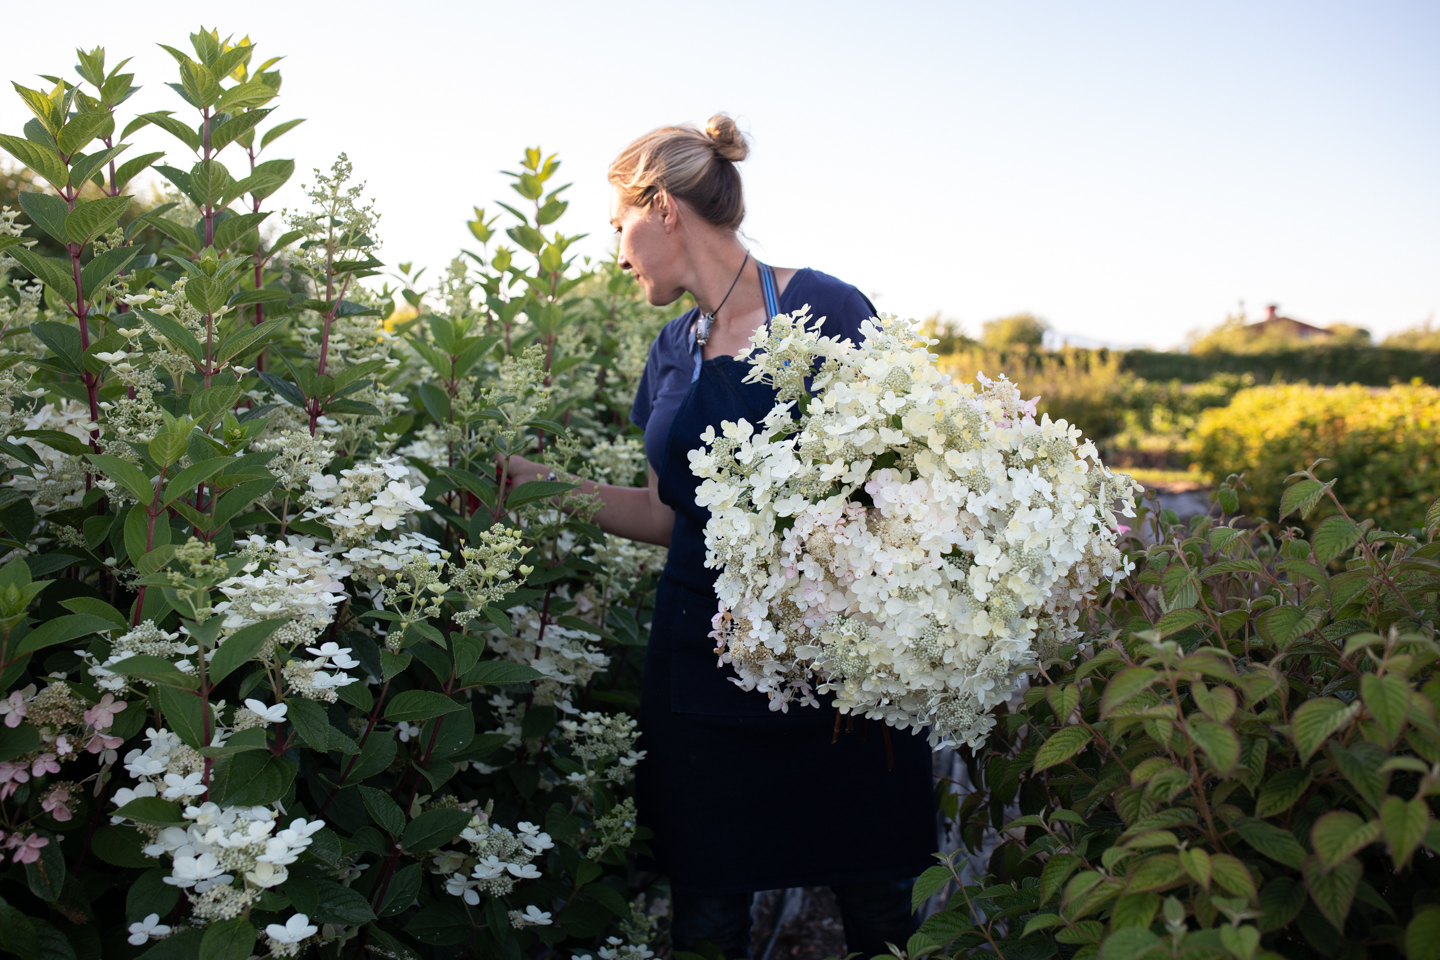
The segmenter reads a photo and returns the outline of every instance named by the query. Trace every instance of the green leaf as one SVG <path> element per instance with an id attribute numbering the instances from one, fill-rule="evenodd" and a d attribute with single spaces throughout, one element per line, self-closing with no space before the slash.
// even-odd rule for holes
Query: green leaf
<path id="1" fill-rule="evenodd" d="M 1327 697 L 1306 702 L 1297 709 L 1292 717 L 1291 735 L 1302 761 L 1307 761 L 1332 734 L 1350 722 L 1358 711 L 1334 698 Z"/>
<path id="2" fill-rule="evenodd" d="M 196 693 L 168 686 L 162 685 L 155 687 L 153 696 L 169 727 L 185 743 L 191 747 L 198 749 L 209 745 L 205 733 L 204 724 L 206 707 Z"/>
<path id="3" fill-rule="evenodd" d="M 115 173 L 114 184 L 117 189 L 122 189 L 136 176 L 156 161 L 164 157 L 164 152 L 155 152 L 133 157 L 117 168 Z"/>
<path id="4" fill-rule="evenodd" d="M 467 811 L 445 808 L 439 808 L 426 811 L 405 826 L 401 841 L 403 849 L 412 854 L 421 854 L 441 846 L 455 839 L 468 824 L 473 815 Z"/>
<path id="5" fill-rule="evenodd" d="M 1190 737 L 1203 751 L 1212 768 L 1222 777 L 1227 777 L 1233 773 L 1240 756 L 1240 741 L 1238 735 L 1229 726 L 1206 719 L 1192 717 L 1186 720 L 1185 727 Z"/>
<path id="6" fill-rule="evenodd" d="M 216 650 L 207 671 L 208 678 L 212 684 L 217 684 L 235 670 L 258 655 L 273 633 L 288 622 L 289 618 L 278 618 L 247 625 L 223 641 Z"/>
<path id="7" fill-rule="evenodd" d="M 1385 732 L 1389 742 L 1393 744 L 1397 739 L 1403 727 L 1410 707 L 1411 691 L 1409 683 L 1401 676 L 1392 673 L 1382 677 L 1367 673 L 1361 677 L 1361 693 L 1366 708 Z"/>
<path id="8" fill-rule="evenodd" d="M 1273 860 L 1298 870 L 1306 855 L 1304 848 L 1292 833 L 1274 825 L 1256 819 L 1241 817 L 1234 821 L 1232 825 L 1245 841 L 1254 849 Z"/>
<path id="9" fill-rule="evenodd" d="M 22 246 L 12 246 L 7 251 L 7 255 L 17 261 L 27 270 L 51 289 L 67 303 L 74 304 L 76 299 L 76 290 L 70 261 L 42 256 Z"/>
<path id="10" fill-rule="evenodd" d="M 142 252 L 142 248 L 135 246 L 123 246 L 114 248 L 96 256 L 82 270 L 82 283 L 87 299 L 94 300 L 96 293 L 137 256 Z"/>
<path id="11" fill-rule="evenodd" d="M 464 680 L 467 686 L 479 684 L 508 684 L 526 682 L 544 679 L 544 674 L 530 667 L 520 664 L 503 661 L 487 661 L 478 663 L 465 675 Z"/>
<path id="12" fill-rule="evenodd" d="M 1314 851 L 1320 858 L 1325 869 L 1330 869 L 1380 838 L 1381 826 L 1378 820 L 1366 821 L 1351 811 L 1331 811 L 1317 819 L 1311 829 L 1311 840 Z"/>
<path id="13" fill-rule="evenodd" d="M 1242 861 L 1232 855 L 1215 853 L 1210 856 L 1214 883 L 1224 890 L 1232 894 L 1254 900 L 1258 894 L 1252 874 Z"/>
<path id="14" fill-rule="evenodd" d="M 1153 684 L 1158 677 L 1157 672 L 1145 667 L 1130 667 L 1119 672 L 1107 682 L 1101 701 L 1101 718 L 1108 717 L 1117 709 Z"/>
<path id="15" fill-rule="evenodd" d="M 1065 883 L 1082 862 L 1079 856 L 1069 853 L 1058 853 L 1051 856 L 1042 870 L 1040 881 L 1040 904 L 1047 903 L 1062 889 Z"/>
<path id="16" fill-rule="evenodd" d="M 236 115 L 211 129 L 211 149 L 217 153 L 225 146 L 256 127 L 272 110 L 266 109 L 257 109 Z"/>
<path id="17" fill-rule="evenodd" d="M 313 749 L 323 753 L 328 752 L 330 739 L 330 725 L 325 709 L 317 702 L 300 697 L 293 696 L 286 699 L 287 717 L 305 742 Z"/>
<path id="18" fill-rule="evenodd" d="M 283 122 L 268 130 L 261 138 L 261 146 L 262 150 L 285 133 L 302 123 L 305 122 L 303 118 L 299 118 Z"/>
<path id="19" fill-rule="evenodd" d="M 65 201 L 50 193 L 35 191 L 22 191 L 17 196 L 18 204 L 35 225 L 61 245 L 66 244 L 65 221 L 69 213 L 69 208 Z"/>
<path id="20" fill-rule="evenodd" d="M 570 490 L 577 489 L 579 485 L 555 481 L 527 481 L 514 487 L 505 500 L 506 510 L 512 510 L 533 502 L 552 498 Z"/>
<path id="21" fill-rule="evenodd" d="M 142 309 L 134 311 L 158 334 L 174 348 L 180 351 L 198 365 L 203 361 L 204 352 L 199 342 L 189 330 L 171 317 Z M 187 297 L 191 286 L 195 281 L 186 284 Z"/>
<path id="22" fill-rule="evenodd" d="M 185 287 L 186 298 L 197 311 L 205 315 L 215 314 L 225 306 L 231 292 L 230 284 L 214 278 L 201 276 L 189 278 Z"/>
<path id="23" fill-rule="evenodd" d="M 240 806 L 268 805 L 281 799 L 288 792 L 297 772 L 296 764 L 281 757 L 272 756 L 263 751 L 248 751 L 219 759 L 216 765 L 217 772 L 223 766 L 225 773 L 223 790 L 217 790 L 213 779 L 210 799 L 225 805 Z"/>
<path id="24" fill-rule="evenodd" d="M 1162 639 L 1193 625 L 1205 621 L 1205 616 L 1203 611 L 1193 609 L 1177 609 L 1163 615 L 1156 623 L 1156 628 Z"/>
<path id="25" fill-rule="evenodd" d="M 395 872 L 392 878 L 391 884 L 377 914 L 382 917 L 395 915 L 409 908 L 415 901 L 419 893 L 424 874 L 422 864 L 413 863 Z"/>
<path id="26" fill-rule="evenodd" d="M 1360 538 L 1361 534 L 1360 528 L 1347 517 L 1337 515 L 1323 519 L 1316 528 L 1312 541 L 1313 548 L 1317 559 L 1322 565 L 1327 564 L 1353 548 Z"/>
<path id="27" fill-rule="evenodd" d="M 212 921 L 206 924 L 200 945 L 199 960 L 247 960 L 253 952 L 257 937 L 255 928 L 245 917 L 236 917 L 230 920 Z"/>
<path id="28" fill-rule="evenodd" d="M 198 689 L 198 679 L 190 674 L 183 673 L 168 660 L 149 655 L 140 654 L 123 660 L 109 668 L 112 672 L 139 680 L 145 680 L 153 683 L 190 690 Z"/>
<path id="29" fill-rule="evenodd" d="M 1273 816 L 1288 809 L 1304 795 L 1312 780 L 1309 770 L 1304 768 L 1290 768 L 1278 771 L 1265 782 L 1258 797 L 1255 809 L 1255 816 L 1261 818 Z"/>
<path id="30" fill-rule="evenodd" d="M 402 835 L 406 825 L 404 813 L 392 797 L 384 791 L 366 786 L 360 786 L 359 790 L 365 807 L 376 824 L 392 836 L 397 837 Z"/>
<path id="31" fill-rule="evenodd" d="M 90 454 L 88 458 L 92 464 L 98 467 L 103 475 L 119 483 L 137 500 L 142 503 L 149 503 L 153 497 L 154 489 L 149 479 L 141 469 L 131 462 L 109 454 Z"/>
<path id="32" fill-rule="evenodd" d="M 1161 942 L 1158 936 L 1147 928 L 1137 927 L 1125 927 L 1112 931 L 1100 945 L 1099 960 L 1134 960 L 1160 947 Z"/>
<path id="33" fill-rule="evenodd" d="M 235 181 L 224 165 L 217 160 L 212 159 L 201 161 L 193 166 L 190 172 L 191 190 L 200 207 L 220 205 Z"/>
<path id="34" fill-rule="evenodd" d="M 1343 930 L 1357 888 L 1363 873 L 1363 866 L 1355 859 L 1347 860 L 1328 870 L 1318 856 L 1312 855 L 1305 860 L 1302 869 L 1305 885 L 1319 911 L 1338 930 Z"/>
<path id="35" fill-rule="evenodd" d="M 99 135 L 107 125 L 113 126 L 113 119 L 107 110 L 95 110 L 75 114 L 69 118 L 60 131 L 57 144 L 60 152 L 63 156 L 70 156 L 82 150 Z"/>
<path id="36" fill-rule="evenodd" d="M 185 820 L 178 805 L 157 797 L 138 797 L 121 806 L 113 815 L 141 823 L 158 826 L 185 826 L 190 822 Z"/>
<path id="37" fill-rule="evenodd" d="M 1304 479 L 1287 488 L 1282 496 L 1279 519 L 1283 520 L 1293 512 L 1304 518 L 1334 484 L 1334 480 L 1323 484 L 1316 480 Z"/>
<path id="38" fill-rule="evenodd" d="M 1408 801 L 1390 795 L 1380 807 L 1380 827 L 1397 870 L 1402 870 L 1407 866 L 1412 855 L 1426 835 L 1430 820 L 1430 813 L 1425 797 L 1418 796 Z"/>
<path id="39" fill-rule="evenodd" d="M 107 618 L 86 614 L 74 614 L 56 618 L 41 624 L 24 637 L 10 655 L 16 657 L 58 644 L 67 643 L 92 634 L 117 630 L 116 625 Z"/>
<path id="40" fill-rule="evenodd" d="M 928 868 L 917 878 L 912 889 L 912 910 L 917 910 L 923 903 L 953 880 L 952 871 L 945 865 L 936 865 Z"/>
<path id="41" fill-rule="evenodd" d="M 407 721 L 411 722 L 427 720 L 445 713 L 462 711 L 468 708 L 449 697 L 434 691 L 411 690 L 402 693 L 392 699 L 386 708 L 385 718 L 391 722 Z"/>
<path id="42" fill-rule="evenodd" d="M 215 228 L 214 239 L 214 245 L 217 250 L 223 251 L 250 232 L 258 227 L 270 214 L 269 212 L 243 214 L 226 219 Z"/>
<path id="43" fill-rule="evenodd" d="M 0 134 L 0 146 L 22 163 L 38 174 L 58 190 L 63 190 L 69 183 L 69 171 L 60 154 L 52 147 L 46 144 L 37 143 L 23 138 Z"/>
<path id="44" fill-rule="evenodd" d="M 397 753 L 397 746 L 393 731 L 376 731 L 371 734 L 362 747 L 359 756 L 345 781 L 350 784 L 357 783 L 388 768 Z"/>
<path id="45" fill-rule="evenodd" d="M 167 468 L 186 454 L 188 442 L 188 436 L 174 433 L 160 433 L 151 439 L 147 447 L 150 458 L 163 468 Z"/>
<path id="46" fill-rule="evenodd" d="M 160 507 L 165 509 L 183 495 L 193 494 L 198 486 L 233 463 L 232 459 L 221 457 L 193 463 L 179 472 L 169 481 L 161 498 Z M 160 436 L 173 437 L 183 440 L 174 434 L 164 434 Z"/>
<path id="47" fill-rule="evenodd" d="M 1405 954 L 1408 960 L 1440 960 L 1440 906 L 1430 904 L 1418 908 L 1405 930 Z"/>
<path id="48" fill-rule="evenodd" d="M 1260 634 L 1280 649 L 1286 649 L 1298 639 L 1317 627 L 1323 620 L 1324 613 L 1319 607 L 1306 610 L 1299 607 L 1285 605 L 1273 608 L 1265 612 L 1259 619 Z"/>
<path id="49" fill-rule="evenodd" d="M 357 891 L 333 881 L 316 879 L 314 883 L 318 896 L 315 913 L 311 922 L 353 925 L 365 923 L 376 918 L 366 898 Z"/>
<path id="50" fill-rule="evenodd" d="M 216 352 L 216 363 L 226 363 L 239 356 L 259 342 L 270 338 L 282 325 L 281 319 L 271 319 L 258 326 L 248 327 L 224 337 Z"/>
<path id="51" fill-rule="evenodd" d="M 1069 726 L 1056 731 L 1041 745 L 1035 757 L 1033 768 L 1036 772 L 1052 767 L 1069 759 L 1077 754 L 1091 742 L 1091 733 L 1083 727 Z"/>
<path id="52" fill-rule="evenodd" d="M 1065 924 L 1065 919 L 1057 913 L 1046 913 L 1034 916 L 1027 922 L 1021 934 L 1022 938 L 1028 936 L 1032 933 Z"/>
<path id="53" fill-rule="evenodd" d="M 67 241 L 83 247 L 97 236 L 113 229 L 131 200 L 127 194 L 114 197 L 106 197 L 78 202 L 65 221 L 65 230 Z"/>

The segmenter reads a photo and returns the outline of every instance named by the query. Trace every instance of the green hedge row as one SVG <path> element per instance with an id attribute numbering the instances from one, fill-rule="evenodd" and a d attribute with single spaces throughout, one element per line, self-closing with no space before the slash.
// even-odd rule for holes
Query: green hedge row
<path id="1" fill-rule="evenodd" d="M 1440 351 L 1421 351 L 1379 346 L 1334 345 L 1309 347 L 1257 354 L 1216 353 L 1204 354 L 1135 350 L 1124 352 L 1121 362 L 1121 370 L 1149 380 L 1166 381 L 1176 379 L 1189 383 L 1200 382 L 1222 374 L 1250 374 L 1259 382 L 1305 382 L 1326 384 L 1357 383 L 1369 386 L 1381 386 L 1418 379 L 1427 384 L 1440 384 Z"/>

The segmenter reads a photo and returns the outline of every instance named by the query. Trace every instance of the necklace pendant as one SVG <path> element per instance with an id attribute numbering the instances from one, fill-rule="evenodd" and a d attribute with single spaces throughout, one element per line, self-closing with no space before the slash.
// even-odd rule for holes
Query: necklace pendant
<path id="1" fill-rule="evenodd" d="M 713 314 L 702 313 L 697 321 L 694 333 L 694 338 L 697 345 L 703 346 L 707 344 L 711 332 L 713 321 Z"/>

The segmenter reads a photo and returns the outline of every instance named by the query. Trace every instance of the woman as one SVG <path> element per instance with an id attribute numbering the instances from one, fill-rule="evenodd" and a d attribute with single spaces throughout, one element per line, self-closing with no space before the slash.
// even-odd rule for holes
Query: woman
<path id="1" fill-rule="evenodd" d="M 653 343 L 631 415 L 644 432 L 650 475 L 647 489 L 585 484 L 605 501 L 596 521 L 609 533 L 671 548 L 657 594 L 645 667 L 639 720 L 646 757 L 637 771 L 640 820 L 654 831 L 654 856 L 672 881 L 674 946 L 688 951 L 709 940 L 731 957 L 748 956 L 751 894 L 758 889 L 826 885 L 835 889 L 845 924 L 848 949 L 870 957 L 906 940 L 915 928 L 909 903 L 913 878 L 930 863 L 935 840 L 929 751 L 924 739 L 858 720 L 841 728 L 830 708 L 770 712 L 766 697 L 733 685 L 729 668 L 718 669 L 711 632 L 717 571 L 705 569 L 704 527 L 709 511 L 694 502 L 698 484 L 686 459 L 707 427 L 742 418 L 758 423 L 773 405 L 774 391 L 762 384 L 741 383 L 750 367 L 732 357 L 771 316 L 809 305 L 812 315 L 825 318 L 823 333 L 860 340 L 860 325 L 875 309 L 856 288 L 815 270 L 772 268 L 754 260 L 737 234 L 745 209 L 737 164 L 749 149 L 731 119 L 716 115 L 704 131 L 689 125 L 659 128 L 635 141 L 611 164 L 612 212 L 621 265 L 633 273 L 652 305 L 670 304 L 688 292 L 699 305 L 667 324 Z M 512 457 L 511 472 L 518 480 L 549 473 L 542 465 Z"/>

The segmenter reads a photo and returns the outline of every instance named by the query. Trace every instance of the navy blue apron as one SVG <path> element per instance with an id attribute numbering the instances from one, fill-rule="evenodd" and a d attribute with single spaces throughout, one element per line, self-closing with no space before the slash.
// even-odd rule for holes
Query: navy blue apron
<path id="1" fill-rule="evenodd" d="M 709 426 L 743 418 L 758 424 L 774 405 L 775 393 L 768 385 L 742 383 L 750 365 L 725 356 L 703 360 L 697 344 L 695 377 L 675 416 L 658 473 L 660 499 L 676 511 L 669 558 L 658 587 L 643 680 L 639 746 L 648 752 L 636 771 L 640 822 L 656 833 L 651 844 L 658 867 L 670 877 L 674 890 L 692 895 L 714 895 L 785 887 L 874 882 L 914 877 L 931 864 L 936 841 L 930 751 L 923 736 L 883 728 L 878 722 L 846 718 L 836 735 L 836 711 L 827 703 L 819 709 L 792 704 L 788 713 L 771 712 L 765 694 L 736 687 L 731 666 L 718 667 L 710 632 L 717 605 L 714 584 L 718 572 L 705 569 L 704 527 L 710 512 L 694 503 L 699 480 L 691 473 L 687 453 L 701 445 L 700 435 Z M 773 270 L 759 264 L 769 315 L 779 313 Z"/>

